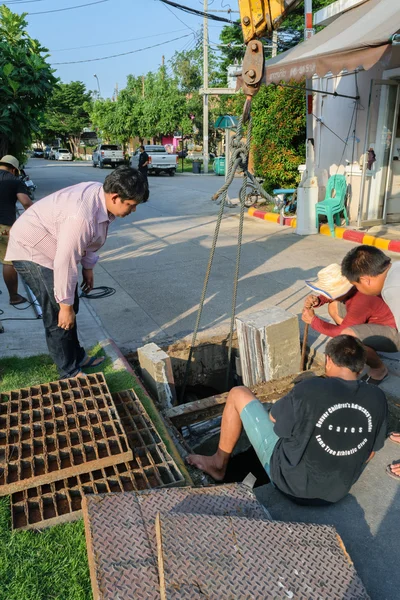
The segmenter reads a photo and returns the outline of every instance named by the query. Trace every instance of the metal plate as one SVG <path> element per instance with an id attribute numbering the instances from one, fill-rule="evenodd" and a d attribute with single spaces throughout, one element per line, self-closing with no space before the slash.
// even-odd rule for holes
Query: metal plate
<path id="1" fill-rule="evenodd" d="M 203 515 L 170 515 L 160 515 L 158 533 L 159 549 L 159 571 L 161 586 L 166 600 L 231 600 L 239 598 L 257 600 L 288 598 L 310 600 L 367 600 L 369 597 L 351 562 L 338 535 L 333 527 L 295 523 L 257 521 L 252 519 Z"/>
<path id="2" fill-rule="evenodd" d="M 133 455 L 103 375 L 95 374 L 46 384 L 1 394 L 0 401 L 0 497 L 9 494 L 112 465 L 132 460 Z"/>
<path id="3" fill-rule="evenodd" d="M 82 499 L 85 494 L 95 494 L 111 492 L 123 492 L 144 490 L 159 487 L 168 487 L 182 485 L 184 479 L 159 436 L 141 403 L 131 390 L 111 395 L 122 422 L 127 436 L 129 445 L 134 454 L 134 459 L 128 463 L 123 463 L 80 475 L 15 493 L 11 497 L 12 529 L 38 529 L 77 519 L 82 516 L 81 509 Z"/>
<path id="4" fill-rule="evenodd" d="M 157 514 L 184 513 L 244 516 L 259 519 L 267 518 L 266 512 L 249 488 L 241 485 L 234 484 L 207 488 L 180 488 L 156 490 L 149 492 L 86 496 L 82 502 L 93 594 L 95 600 L 147 600 L 160 599 L 159 590 L 156 553 L 155 519 Z"/>

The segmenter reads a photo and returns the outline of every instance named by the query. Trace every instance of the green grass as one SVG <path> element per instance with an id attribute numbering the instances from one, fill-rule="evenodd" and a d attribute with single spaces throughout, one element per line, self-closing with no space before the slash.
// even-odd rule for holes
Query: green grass
<path id="1" fill-rule="evenodd" d="M 183 172 L 186 173 L 192 173 L 193 171 L 192 169 L 193 161 L 186 159 L 184 159 L 183 164 Z M 180 158 L 177 164 L 177 174 L 182 173 L 182 161 Z M 210 173 L 214 172 L 212 167 L 213 161 L 211 160 L 210 159 L 209 164 L 208 172 Z M 202 173 L 203 171 L 203 166 L 202 168 Z"/>
<path id="2" fill-rule="evenodd" d="M 92 596 L 87 558 L 83 520 L 50 528 L 40 532 L 29 531 L 11 532 L 10 500 L 6 497 L 0 499 L 0 600 L 91 600 Z M 11 390 L 56 380 L 58 376 L 56 368 L 47 354 L 26 358 L 10 358 L 0 359 L 0 393 Z M 111 359 L 107 357 L 100 367 L 95 367 L 87 371 L 88 373 L 103 372 L 111 393 L 133 388 L 142 402 L 165 444 L 178 463 L 182 463 L 159 414 L 152 401 L 132 374 L 124 370 L 114 371 Z M 99 344 L 88 353 L 92 356 L 104 356 L 105 352 Z"/>
<path id="3" fill-rule="evenodd" d="M 28 531 L 10 533 L 10 511 L 8 498 L 0 498 L 0 600 L 90 600 L 92 596 L 87 558 L 83 521 L 62 525 L 45 530 L 41 533 Z"/>
<path id="4" fill-rule="evenodd" d="M 53 527 L 40 532 L 29 531 L 11 532 L 10 500 L 6 497 L 0 499 L 0 600 L 90 600 L 92 597 L 86 549 L 83 521 Z M 52 381 L 58 378 L 57 370 L 49 356 L 42 355 L 28 358 L 10 358 L 0 359 L 0 392 Z M 111 359 L 107 358 L 100 368 L 94 368 L 87 372 L 103 371 L 111 392 L 116 392 L 134 387 L 143 394 L 134 377 L 125 370 L 113 371 Z M 90 355 L 104 355 L 104 351 L 99 345 L 90 351 Z"/>

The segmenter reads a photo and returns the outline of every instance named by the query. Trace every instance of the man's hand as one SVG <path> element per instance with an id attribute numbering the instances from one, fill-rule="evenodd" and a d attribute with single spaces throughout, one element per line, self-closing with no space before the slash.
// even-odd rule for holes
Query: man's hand
<path id="1" fill-rule="evenodd" d="M 302 314 L 302 319 L 304 323 L 311 324 L 312 321 L 315 315 L 315 314 L 314 310 L 310 308 L 311 309 L 304 308 Z"/>
<path id="2" fill-rule="evenodd" d="M 74 327 L 75 321 L 76 316 L 74 311 L 73 306 L 63 304 L 59 304 L 60 309 L 58 317 L 58 327 L 66 330 L 70 330 Z"/>
<path id="3" fill-rule="evenodd" d="M 94 276 L 93 269 L 88 269 L 82 268 L 82 272 L 83 280 L 81 287 L 82 291 L 86 294 L 93 290 L 94 284 Z"/>
<path id="4" fill-rule="evenodd" d="M 306 309 L 311 309 L 318 306 L 319 304 L 319 300 L 317 296 L 313 295 L 308 295 L 305 300 L 304 307 Z"/>

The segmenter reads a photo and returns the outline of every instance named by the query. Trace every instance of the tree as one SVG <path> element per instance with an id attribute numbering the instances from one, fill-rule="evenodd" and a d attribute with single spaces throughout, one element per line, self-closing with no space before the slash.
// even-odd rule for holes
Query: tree
<path id="1" fill-rule="evenodd" d="M 50 66 L 46 61 L 47 51 L 37 40 L 30 37 L 26 31 L 27 23 L 25 19 L 26 13 L 19 15 L 13 13 L 4 4 L 0 9 L 0 156 L 9 153 L 21 156 L 30 144 L 39 126 L 39 122 L 56 80 Z"/>
<path id="2" fill-rule="evenodd" d="M 92 99 L 91 92 L 87 91 L 85 85 L 81 82 L 75 81 L 68 83 L 59 83 L 56 87 L 53 94 L 48 103 L 42 127 L 42 135 L 46 141 L 51 141 L 58 137 L 62 139 L 64 145 L 69 145 L 73 154 L 78 154 L 81 137 L 83 129 L 89 125 L 89 112 L 91 108 Z"/>
<path id="3" fill-rule="evenodd" d="M 172 77 L 168 77 L 166 71 L 165 67 L 161 67 L 157 73 L 148 73 L 145 78 L 143 106 L 143 111 L 139 123 L 139 137 L 153 137 L 160 140 L 163 135 L 172 135 L 176 131 L 180 129 L 184 117 L 187 117 L 186 100 L 186 96 L 179 88 L 177 79 Z"/>

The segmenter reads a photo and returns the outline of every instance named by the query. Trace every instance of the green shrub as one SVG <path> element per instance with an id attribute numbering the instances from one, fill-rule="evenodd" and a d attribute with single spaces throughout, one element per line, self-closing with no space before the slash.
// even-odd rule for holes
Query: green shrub
<path id="1" fill-rule="evenodd" d="M 262 86 L 253 103 L 253 146 L 255 172 L 257 176 L 264 178 L 264 187 L 269 193 L 275 188 L 287 188 L 296 187 L 299 182 L 298 166 L 305 161 L 305 93 L 303 89 L 270 86 Z"/>

